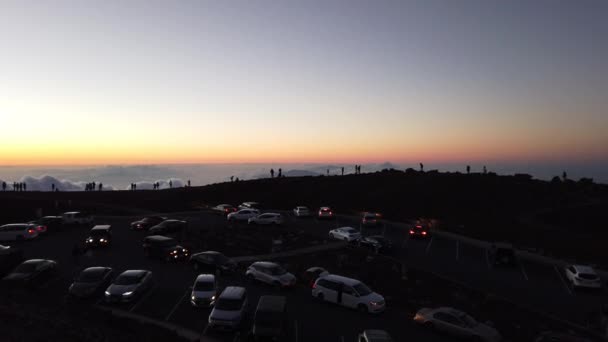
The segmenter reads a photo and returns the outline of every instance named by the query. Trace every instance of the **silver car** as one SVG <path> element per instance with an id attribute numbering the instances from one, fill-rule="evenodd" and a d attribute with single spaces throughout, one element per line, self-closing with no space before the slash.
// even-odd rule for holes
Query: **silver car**
<path id="1" fill-rule="evenodd" d="M 233 330 L 239 327 L 245 314 L 248 305 L 247 290 L 242 287 L 230 286 L 225 288 L 217 300 L 208 318 L 209 327 L 217 329 Z"/>
<path id="2" fill-rule="evenodd" d="M 248 224 L 269 225 L 281 225 L 285 222 L 283 216 L 279 213 L 264 213 L 248 219 Z"/>
<path id="3" fill-rule="evenodd" d="M 497 330 L 485 324 L 478 322 L 473 318 L 464 312 L 448 307 L 440 307 L 434 309 L 428 308 L 424 308 L 418 311 L 414 318 L 415 322 L 428 328 L 467 340 L 471 340 L 489 342 L 497 342 L 503 339 Z"/>
<path id="4" fill-rule="evenodd" d="M 147 270 L 127 270 L 120 274 L 109 287 L 105 290 L 105 301 L 110 303 L 113 302 L 129 302 L 140 296 L 152 287 L 152 272 Z"/>
<path id="5" fill-rule="evenodd" d="M 292 274 L 288 272 L 278 264 L 271 262 L 266 262 L 262 261 L 260 262 L 255 262 L 248 267 L 246 274 L 247 279 L 252 280 L 256 280 L 279 287 L 291 287 L 295 285 L 296 281 L 296 277 Z"/>
<path id="6" fill-rule="evenodd" d="M 196 279 L 192 288 L 191 297 L 191 304 L 196 307 L 210 307 L 214 305 L 216 298 L 218 289 L 215 276 L 211 274 L 200 274 Z"/>

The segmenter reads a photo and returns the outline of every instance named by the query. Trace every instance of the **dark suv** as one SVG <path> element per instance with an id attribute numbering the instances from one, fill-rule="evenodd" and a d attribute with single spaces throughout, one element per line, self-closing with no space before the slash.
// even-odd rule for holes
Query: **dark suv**
<path id="1" fill-rule="evenodd" d="M 203 271 L 215 273 L 217 271 L 222 273 L 235 271 L 236 267 L 236 263 L 222 253 L 214 251 L 207 251 L 194 254 L 190 257 L 190 262 L 193 266 L 195 270 L 199 271 Z"/>
<path id="2" fill-rule="evenodd" d="M 152 257 L 161 258 L 167 261 L 178 260 L 183 260 L 189 257 L 189 251 L 178 243 L 175 239 L 169 237 L 158 235 L 153 235 L 143 238 L 143 244 L 144 254 L 148 257 Z"/>
<path id="3" fill-rule="evenodd" d="M 130 226 L 132 230 L 147 230 L 152 227 L 157 225 L 166 220 L 166 218 L 159 216 L 149 216 L 137 221 L 131 223 Z"/>
<path id="4" fill-rule="evenodd" d="M 91 229 L 89 235 L 85 240 L 85 245 L 87 248 L 102 247 L 106 247 L 110 245 L 112 241 L 111 225 L 97 225 Z"/>
<path id="5" fill-rule="evenodd" d="M 186 221 L 172 219 L 168 219 L 163 221 L 156 225 L 148 229 L 149 234 L 154 235 L 164 235 L 166 234 L 180 232 L 185 229 L 187 225 Z"/>

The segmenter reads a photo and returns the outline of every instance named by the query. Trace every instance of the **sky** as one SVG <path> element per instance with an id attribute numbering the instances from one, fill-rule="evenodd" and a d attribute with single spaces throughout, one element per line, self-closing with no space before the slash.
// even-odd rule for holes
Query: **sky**
<path id="1" fill-rule="evenodd" d="M 608 1 L 513 0 L 330 1 L 1 1 L 0 5 L 0 165 L 97 165 L 197 163 L 418 163 L 526 163 L 607 165 L 608 147 Z"/>

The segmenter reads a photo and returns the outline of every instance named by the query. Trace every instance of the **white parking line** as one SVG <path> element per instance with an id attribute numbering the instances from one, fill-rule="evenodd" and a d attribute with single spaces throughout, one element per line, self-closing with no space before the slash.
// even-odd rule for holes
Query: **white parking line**
<path id="1" fill-rule="evenodd" d="M 208 329 L 209 329 L 209 325 L 208 322 L 204 329 L 202 333 L 203 336 L 207 335 Z"/>
<path id="2" fill-rule="evenodd" d="M 459 242 L 460 241 L 456 240 L 456 261 L 460 260 L 459 259 Z"/>
<path id="3" fill-rule="evenodd" d="M 130 312 L 132 312 L 143 302 L 153 293 L 156 288 L 155 286 L 154 288 L 150 289 L 144 296 L 140 298 L 138 302 L 134 305 L 133 306 L 129 311 Z"/>
<path id="4" fill-rule="evenodd" d="M 526 281 L 529 281 L 529 279 L 522 262 L 518 262 L 519 265 L 522 273 Z"/>
<path id="5" fill-rule="evenodd" d="M 180 297 L 179 301 L 177 302 L 173 308 L 165 318 L 165 321 L 169 321 L 171 317 L 183 301 L 184 299 L 190 292 L 188 289 L 184 294 L 184 295 Z"/>
<path id="6" fill-rule="evenodd" d="M 566 282 L 563 278 L 563 277 L 558 268 L 554 264 L 554 269 L 557 274 L 558 277 L 570 295 L 573 295 L 572 291 Z"/>
<path id="7" fill-rule="evenodd" d="M 295 330 L 294 334 L 295 342 L 298 342 L 298 322 L 299 321 L 295 320 L 294 325 L 294 330 Z"/>
<path id="8" fill-rule="evenodd" d="M 430 249 L 431 246 L 434 239 L 434 237 L 431 237 L 431 238 L 428 244 L 427 245 L 425 252 L 427 254 L 429 253 Z"/>

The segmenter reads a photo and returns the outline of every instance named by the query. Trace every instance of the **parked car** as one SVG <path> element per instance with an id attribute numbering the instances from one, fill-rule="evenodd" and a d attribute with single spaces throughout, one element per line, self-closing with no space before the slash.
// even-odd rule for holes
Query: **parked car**
<path id="1" fill-rule="evenodd" d="M 260 297 L 254 316 L 252 332 L 253 336 L 256 341 L 284 341 L 286 336 L 287 316 L 287 304 L 286 297 L 280 296 L 275 296 L 265 295 Z"/>
<path id="2" fill-rule="evenodd" d="M 218 298 L 208 318 L 208 327 L 216 329 L 234 330 L 239 327 L 246 313 L 248 302 L 247 290 L 244 287 L 228 286 L 222 292 Z"/>
<path id="3" fill-rule="evenodd" d="M 242 209 L 238 211 L 231 213 L 227 215 L 227 220 L 230 221 L 247 221 L 251 218 L 256 216 L 260 214 L 261 213 L 257 210 L 253 209 Z"/>
<path id="4" fill-rule="evenodd" d="M 88 225 L 93 224 L 94 220 L 93 216 L 87 213 L 79 212 L 73 211 L 75 212 L 67 212 L 62 215 L 62 220 L 64 225 Z"/>
<path id="5" fill-rule="evenodd" d="M 488 255 L 489 259 L 493 265 L 498 266 L 516 266 L 517 262 L 515 250 L 511 244 L 505 243 L 493 243 L 489 250 Z"/>
<path id="6" fill-rule="evenodd" d="M 54 260 L 40 259 L 31 259 L 23 262 L 13 270 L 13 271 L 3 278 L 3 283 L 16 287 L 35 287 L 42 284 L 56 274 L 57 270 L 57 264 Z"/>
<path id="7" fill-rule="evenodd" d="M 24 258 L 22 249 L 9 246 L 0 245 L 0 277 L 4 276 L 22 262 Z"/>
<path id="8" fill-rule="evenodd" d="M 221 204 L 216 206 L 211 209 L 212 211 L 213 212 L 220 215 L 226 216 L 231 213 L 237 211 L 237 208 L 229 204 Z"/>
<path id="9" fill-rule="evenodd" d="M 78 276 L 74 278 L 74 282 L 70 286 L 68 290 L 69 295 L 76 298 L 87 298 L 102 294 L 103 291 L 111 284 L 113 275 L 113 269 L 109 267 L 89 267 L 80 272 Z"/>
<path id="10" fill-rule="evenodd" d="M 265 213 L 252 217 L 248 219 L 248 224 L 265 225 L 281 225 L 284 223 L 284 219 L 282 215 L 278 213 Z"/>
<path id="11" fill-rule="evenodd" d="M 436 331 L 448 334 L 461 339 L 488 342 L 497 342 L 503 339 L 497 330 L 490 326 L 476 321 L 475 319 L 464 312 L 448 307 L 440 307 L 435 309 L 429 308 L 424 308 L 418 311 L 414 318 L 414 322 Z"/>
<path id="12" fill-rule="evenodd" d="M 330 207 L 321 207 L 318 212 L 318 219 L 333 219 L 335 215 L 333 211 Z"/>
<path id="13" fill-rule="evenodd" d="M 235 262 L 221 253 L 216 251 L 207 251 L 194 254 L 190 257 L 190 262 L 193 266 L 195 270 L 199 271 L 203 271 L 210 272 L 214 274 L 218 271 L 221 273 L 233 272 L 237 266 Z"/>
<path id="14" fill-rule="evenodd" d="M 45 216 L 36 221 L 38 224 L 46 226 L 48 232 L 55 232 L 63 230 L 63 218 L 60 216 Z"/>
<path id="15" fill-rule="evenodd" d="M 295 285 L 296 279 L 294 275 L 288 272 L 277 263 L 262 261 L 258 262 L 255 262 L 249 266 L 245 274 L 247 279 L 260 281 L 278 287 L 291 287 Z"/>
<path id="16" fill-rule="evenodd" d="M 386 331 L 382 330 L 366 330 L 359 334 L 357 342 L 392 342 L 393 340 L 391 337 Z"/>
<path id="17" fill-rule="evenodd" d="M 39 223 L 35 220 L 27 223 L 27 224 L 31 225 L 35 228 L 39 235 L 40 236 L 45 235 L 48 229 L 47 226 Z"/>
<path id="18" fill-rule="evenodd" d="M 337 228 L 329 231 L 329 237 L 333 239 L 341 240 L 350 242 L 355 241 L 361 238 L 361 233 L 357 230 L 355 228 L 349 227 L 340 227 L 342 228 Z"/>
<path id="19" fill-rule="evenodd" d="M 417 224 L 416 224 L 409 229 L 409 236 L 412 238 L 425 238 L 429 236 L 430 236 L 430 229 L 427 225 Z"/>
<path id="20" fill-rule="evenodd" d="M 376 235 L 370 236 L 360 238 L 357 242 L 358 246 L 369 249 L 376 253 L 388 253 L 392 251 L 392 245 L 391 241 L 380 235 Z"/>
<path id="21" fill-rule="evenodd" d="M 0 241 L 19 241 L 30 240 L 36 238 L 39 234 L 34 225 L 30 224 L 24 224 L 20 223 L 18 224 L 7 224 L 0 227 Z"/>
<path id="22" fill-rule="evenodd" d="M 379 213 L 369 212 L 365 212 L 362 217 L 361 223 L 365 226 L 377 226 L 381 224 L 381 214 Z"/>
<path id="23" fill-rule="evenodd" d="M 258 210 L 258 211 L 262 209 L 262 205 L 260 203 L 256 202 L 244 202 L 238 206 L 238 209 L 253 209 Z"/>
<path id="24" fill-rule="evenodd" d="M 149 216 L 140 220 L 132 222 L 130 226 L 132 230 L 148 230 L 152 227 L 157 225 L 166 220 L 166 218 L 165 217 L 157 216 Z"/>
<path id="25" fill-rule="evenodd" d="M 148 257 L 154 257 L 163 259 L 167 261 L 182 260 L 189 258 L 189 251 L 185 248 L 177 243 L 175 239 L 169 237 L 158 235 L 153 235 L 143 238 L 143 244 L 144 254 Z"/>
<path id="26" fill-rule="evenodd" d="M 218 290 L 218 286 L 216 280 L 215 275 L 211 274 L 201 274 L 197 276 L 197 277 L 192 288 L 191 297 L 190 301 L 193 306 L 198 307 L 210 307 L 214 305 L 216 298 Z"/>
<path id="27" fill-rule="evenodd" d="M 308 207 L 303 206 L 299 206 L 295 208 L 294 207 L 293 212 L 294 216 L 299 217 L 310 217 L 312 214 Z"/>
<path id="28" fill-rule="evenodd" d="M 112 242 L 112 233 L 110 225 L 96 225 L 90 230 L 89 235 L 85 240 L 85 245 L 87 248 L 104 247 L 110 246 Z"/>
<path id="29" fill-rule="evenodd" d="M 106 290 L 105 293 L 105 301 L 109 303 L 120 302 L 130 302 L 139 297 L 152 287 L 152 272 L 147 270 L 127 270 L 120 274 Z"/>
<path id="30" fill-rule="evenodd" d="M 304 283 L 309 285 L 312 288 L 316 280 L 320 277 L 322 277 L 328 275 L 329 273 L 327 270 L 321 267 L 311 267 L 306 270 L 305 270 L 301 276 L 302 279 Z"/>
<path id="31" fill-rule="evenodd" d="M 322 301 L 334 303 L 350 308 L 356 309 L 362 312 L 369 313 L 379 313 L 384 311 L 386 306 L 384 297 L 374 292 L 363 283 L 358 280 L 337 275 L 331 274 L 318 278 L 312 288 L 312 296 Z"/>
<path id="32" fill-rule="evenodd" d="M 180 232 L 186 229 L 187 225 L 186 221 L 171 219 L 167 219 L 156 225 L 149 228 L 147 232 L 151 235 L 163 235 Z"/>
<path id="33" fill-rule="evenodd" d="M 589 289 L 601 289 L 601 282 L 599 277 L 595 270 L 591 266 L 577 265 L 567 265 L 564 270 L 566 277 L 574 289 L 586 288 Z"/>

